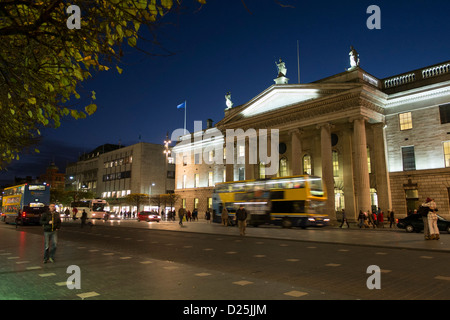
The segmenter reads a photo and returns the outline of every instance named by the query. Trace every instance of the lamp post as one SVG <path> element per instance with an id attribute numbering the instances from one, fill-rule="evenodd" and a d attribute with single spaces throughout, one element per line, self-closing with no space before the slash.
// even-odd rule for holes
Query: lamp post
<path id="1" fill-rule="evenodd" d="M 167 180 L 168 162 L 168 157 L 170 156 L 171 152 L 170 148 L 169 150 L 169 145 L 171 142 L 168 137 L 168 132 L 167 132 L 165 141 L 164 142 L 164 151 L 163 151 L 165 155 L 165 166 L 164 185 L 164 194 L 168 193 L 167 192 Z M 166 213 L 166 206 L 165 208 L 166 202 L 164 205 L 164 213 Z"/>
<path id="2" fill-rule="evenodd" d="M 155 183 L 152 182 L 149 187 L 149 208 L 150 206 L 149 210 L 151 211 L 151 201 L 152 191 L 152 187 L 155 186 Z"/>

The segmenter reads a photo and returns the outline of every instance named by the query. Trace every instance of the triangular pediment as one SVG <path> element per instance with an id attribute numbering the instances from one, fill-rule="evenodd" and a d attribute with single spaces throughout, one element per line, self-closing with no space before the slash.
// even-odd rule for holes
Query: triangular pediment
<path id="1" fill-rule="evenodd" d="M 285 108 L 329 97 L 360 87 L 360 84 L 354 83 L 314 83 L 310 84 L 299 84 L 273 85 L 245 104 L 233 108 L 226 111 L 225 118 L 219 123 L 223 124 L 247 118 L 256 117 L 265 114 L 269 115 Z"/>

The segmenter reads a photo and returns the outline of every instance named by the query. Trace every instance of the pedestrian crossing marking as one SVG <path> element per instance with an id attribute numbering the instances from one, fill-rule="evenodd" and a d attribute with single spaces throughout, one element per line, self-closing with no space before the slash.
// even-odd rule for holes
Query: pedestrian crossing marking
<path id="1" fill-rule="evenodd" d="M 45 273 L 43 274 L 39 274 L 40 277 L 45 277 L 56 276 L 56 274 L 54 273 Z"/>
<path id="2" fill-rule="evenodd" d="M 95 292 L 87 292 L 85 293 L 78 294 L 76 295 L 82 299 L 98 296 L 101 295 Z"/>
<path id="3" fill-rule="evenodd" d="M 292 291 L 290 291 L 283 294 L 285 295 L 295 297 L 301 297 L 306 295 L 309 293 L 294 290 Z"/>

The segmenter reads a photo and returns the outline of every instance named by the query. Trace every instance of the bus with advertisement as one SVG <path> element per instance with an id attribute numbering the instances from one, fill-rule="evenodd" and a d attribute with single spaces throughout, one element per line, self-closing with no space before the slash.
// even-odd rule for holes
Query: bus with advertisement
<path id="1" fill-rule="evenodd" d="M 76 219 L 81 218 L 84 209 L 86 211 L 88 219 L 103 219 L 106 213 L 108 213 L 105 208 L 109 207 L 109 203 L 105 200 L 98 198 L 94 199 L 85 199 L 71 202 L 72 217 Z"/>
<path id="2" fill-rule="evenodd" d="M 50 203 L 50 186 L 47 184 L 27 184 L 23 184 L 5 188 L 3 192 L 1 213 L 0 220 L 6 223 L 13 223 L 22 225 L 27 224 L 39 224 L 42 213 L 47 210 Z"/>
<path id="3" fill-rule="evenodd" d="M 221 183 L 216 185 L 213 192 L 213 222 L 221 223 L 221 214 L 224 207 L 226 207 L 230 217 L 234 219 L 235 213 L 239 206 L 243 205 L 248 213 L 247 224 L 257 226 L 263 224 L 269 224 L 280 225 L 284 227 L 299 227 L 303 228 L 312 227 L 323 227 L 329 225 L 329 218 L 325 213 L 325 209 L 327 197 L 325 189 L 321 178 L 316 176 L 302 175 L 301 176 L 281 177 L 277 177 L 266 179 L 251 180 L 228 182 Z"/>

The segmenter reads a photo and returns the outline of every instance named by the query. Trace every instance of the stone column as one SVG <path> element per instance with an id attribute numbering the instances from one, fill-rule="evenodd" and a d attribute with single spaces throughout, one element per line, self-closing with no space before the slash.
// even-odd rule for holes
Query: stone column
<path id="1" fill-rule="evenodd" d="M 370 183 L 368 166 L 367 155 L 367 147 L 365 123 L 368 119 L 363 116 L 351 119 L 354 126 L 353 132 L 354 148 L 354 167 L 357 204 L 356 210 L 359 214 L 359 210 L 366 211 L 371 209 L 370 192 Z"/>
<path id="2" fill-rule="evenodd" d="M 255 137 L 247 137 L 245 141 L 245 179 L 247 180 L 251 180 L 255 179 L 255 168 L 256 164 L 255 164 L 257 157 L 257 150 L 255 150 L 249 147 L 250 143 L 250 139 L 255 139 Z"/>
<path id="3" fill-rule="evenodd" d="M 290 158 L 291 168 L 291 174 L 294 175 L 299 175 L 303 174 L 303 172 L 302 151 L 301 136 L 303 132 L 304 131 L 299 129 L 296 129 L 289 131 L 289 133 L 291 137 L 291 154 Z"/>
<path id="4" fill-rule="evenodd" d="M 328 123 L 325 123 L 317 126 L 321 131 L 321 147 L 322 169 L 322 179 L 326 189 L 327 197 L 326 213 L 327 213 L 332 221 L 336 221 L 336 216 L 334 198 L 334 179 L 333 174 L 332 155 L 331 132 L 332 125 Z"/>
<path id="5" fill-rule="evenodd" d="M 389 174 L 387 166 L 387 162 L 385 145 L 385 134 L 384 123 L 379 123 L 372 126 L 373 134 L 374 135 L 373 154 L 372 168 L 373 168 L 375 172 L 377 191 L 378 201 L 378 205 L 381 209 L 387 216 L 387 211 L 392 209 L 392 203 L 391 198 Z"/>
<path id="6" fill-rule="evenodd" d="M 353 172 L 353 159 L 352 155 L 353 151 L 351 134 L 353 133 L 348 129 L 342 130 L 342 139 L 340 139 L 342 147 L 343 171 L 344 196 L 346 216 L 349 221 L 356 222 L 359 214 L 359 210 L 356 210 L 355 203 L 354 173 Z"/>

